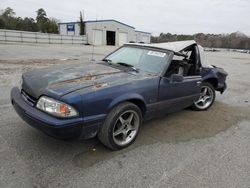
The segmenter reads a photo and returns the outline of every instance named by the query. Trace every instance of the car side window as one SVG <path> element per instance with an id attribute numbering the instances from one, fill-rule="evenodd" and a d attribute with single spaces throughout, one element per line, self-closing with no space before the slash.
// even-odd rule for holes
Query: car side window
<path id="1" fill-rule="evenodd" d="M 176 74 L 182 75 L 184 77 L 193 76 L 197 75 L 194 70 L 195 67 L 196 66 L 188 61 L 190 60 L 184 59 L 181 60 L 173 59 L 170 64 L 167 71 L 166 72 L 165 76 L 167 77 L 171 77 L 171 75 Z"/>
<path id="2" fill-rule="evenodd" d="M 176 74 L 178 74 L 179 68 L 179 63 L 178 62 L 182 60 L 172 60 L 166 72 L 165 77 L 171 77 L 171 75 Z"/>
<path id="3" fill-rule="evenodd" d="M 195 76 L 200 74 L 199 64 L 198 66 L 197 59 L 197 48 L 196 46 L 192 46 L 189 48 L 185 49 L 182 53 L 186 55 L 186 57 L 180 56 L 175 55 L 168 68 L 165 75 L 167 77 L 171 77 L 172 74 L 178 74 L 184 76 L 182 77 Z"/>

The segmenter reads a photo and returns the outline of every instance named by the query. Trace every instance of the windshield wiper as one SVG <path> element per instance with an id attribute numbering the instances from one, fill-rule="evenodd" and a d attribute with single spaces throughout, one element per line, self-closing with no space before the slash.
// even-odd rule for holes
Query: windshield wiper
<path id="1" fill-rule="evenodd" d="M 109 64 L 113 63 L 111 62 L 113 61 L 107 58 L 105 58 L 101 61 L 104 61 L 108 63 Z"/>
<path id="2" fill-rule="evenodd" d="M 139 72 L 139 69 L 130 64 L 125 63 L 121 62 L 116 63 L 118 64 L 126 67 L 129 67 L 133 69 L 134 71 Z"/>

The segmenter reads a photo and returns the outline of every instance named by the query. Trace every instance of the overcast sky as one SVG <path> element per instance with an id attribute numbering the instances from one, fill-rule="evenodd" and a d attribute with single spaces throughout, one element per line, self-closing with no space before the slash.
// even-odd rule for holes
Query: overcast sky
<path id="1" fill-rule="evenodd" d="M 62 22 L 75 21 L 79 20 L 79 11 L 84 9 L 85 13 L 85 20 L 106 19 L 115 19 L 130 25 L 134 26 L 137 30 L 141 30 L 150 32 L 154 35 L 157 35 L 161 32 L 167 33 L 168 32 L 182 34 L 192 34 L 200 32 L 209 33 L 229 33 L 237 31 L 241 31 L 250 36 L 250 0 L 70 0 L 15 0 L 0 0 L 0 9 L 4 9 L 9 6 L 9 7 L 13 8 L 17 16 L 25 17 L 26 16 L 35 18 L 36 14 L 35 11 L 39 8 L 44 8 L 48 17 L 54 17 Z"/>

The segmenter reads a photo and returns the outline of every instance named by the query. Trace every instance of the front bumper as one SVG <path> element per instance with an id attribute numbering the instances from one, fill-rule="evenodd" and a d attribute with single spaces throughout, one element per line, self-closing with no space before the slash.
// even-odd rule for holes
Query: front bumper
<path id="1" fill-rule="evenodd" d="M 61 119 L 54 117 L 43 112 L 37 109 L 26 102 L 21 95 L 19 88 L 15 87 L 11 90 L 11 102 L 15 110 L 20 117 L 26 122 L 30 125 L 36 128 L 53 137 L 58 138 L 65 139 L 74 138 L 87 139 L 93 137 L 98 133 L 99 127 L 101 123 L 100 121 L 88 121 L 88 123 L 85 123 L 83 118 Z"/>
<path id="2" fill-rule="evenodd" d="M 227 85 L 224 81 L 224 83 L 220 85 L 219 83 L 218 86 L 216 89 L 218 91 L 222 94 L 222 92 L 223 94 L 226 89 L 227 89 Z"/>

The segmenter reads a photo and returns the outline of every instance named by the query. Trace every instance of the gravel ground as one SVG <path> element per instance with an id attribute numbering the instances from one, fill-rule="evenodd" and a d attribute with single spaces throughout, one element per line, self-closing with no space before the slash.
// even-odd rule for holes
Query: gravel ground
<path id="1" fill-rule="evenodd" d="M 96 139 L 85 141 L 63 141 L 54 139 L 29 126 L 18 117 L 9 103 L 9 94 L 11 87 L 17 84 L 22 73 L 31 69 L 51 66 L 55 64 L 70 63 L 92 59 L 92 47 L 88 46 L 22 45 L 0 45 L 0 183 L 0 187 L 92 187 L 189 187 L 193 188 L 208 187 L 250 187 L 250 88 L 250 55 L 230 52 L 210 52 L 205 54 L 212 64 L 222 67 L 229 73 L 227 90 L 223 95 L 217 94 L 216 102 L 212 108 L 204 112 L 196 112 L 189 110 L 185 110 L 146 122 L 143 126 L 139 136 L 135 143 L 130 147 L 121 151 L 114 152 L 107 149 Z M 94 58 L 99 59 L 115 48 L 109 47 L 99 47 L 94 49 Z"/>

